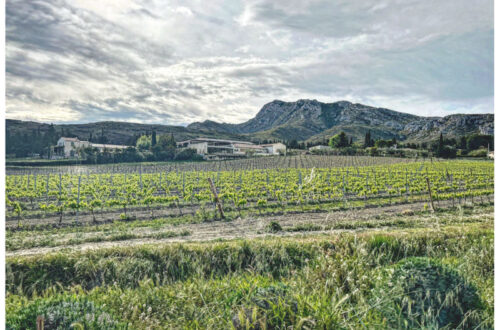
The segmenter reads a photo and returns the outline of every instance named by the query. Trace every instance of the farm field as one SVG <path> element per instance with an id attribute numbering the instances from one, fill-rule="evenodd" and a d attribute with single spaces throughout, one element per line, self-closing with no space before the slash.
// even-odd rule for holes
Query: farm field
<path id="1" fill-rule="evenodd" d="M 207 328 L 266 329 L 293 327 L 299 329 L 366 328 L 493 328 L 493 193 L 493 161 L 453 161 L 331 156 L 295 156 L 289 157 L 206 163 L 204 168 L 157 165 L 138 167 L 90 167 L 79 171 L 35 169 L 9 173 L 6 186 L 7 323 L 13 329 L 36 328 L 37 317 L 42 316 L 46 327 L 105 329 Z M 213 182 L 222 210 L 217 208 L 209 181 Z M 205 164 L 194 163 L 181 166 L 201 166 Z"/>

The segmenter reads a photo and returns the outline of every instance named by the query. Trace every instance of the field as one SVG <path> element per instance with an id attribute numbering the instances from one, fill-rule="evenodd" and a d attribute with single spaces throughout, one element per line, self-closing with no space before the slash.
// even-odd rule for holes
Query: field
<path id="1" fill-rule="evenodd" d="M 316 156 L 292 156 L 217 162 L 138 165 L 134 164 L 79 167 L 10 168 L 8 172 L 6 188 L 7 318 L 9 326 L 16 329 L 34 328 L 39 315 L 47 328 L 201 328 L 269 329 L 274 328 L 320 329 L 345 328 L 450 328 L 493 328 L 493 162 L 456 160 L 448 161 L 366 157 Z M 214 185 L 216 197 L 210 187 L 210 180 Z"/>

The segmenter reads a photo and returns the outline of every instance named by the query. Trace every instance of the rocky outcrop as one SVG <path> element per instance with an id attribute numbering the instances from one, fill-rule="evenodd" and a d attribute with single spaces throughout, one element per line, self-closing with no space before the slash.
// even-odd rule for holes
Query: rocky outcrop
<path id="1" fill-rule="evenodd" d="M 451 137 L 456 136 L 461 136 L 474 133 L 493 135 L 494 133 L 494 114 L 458 114 L 442 117 L 422 118 L 416 121 L 408 123 L 401 132 L 409 139 L 430 139 L 435 138 L 441 134 Z"/>
<path id="2" fill-rule="evenodd" d="M 378 108 L 345 101 L 330 103 L 323 103 L 316 100 L 301 99 L 295 102 L 286 102 L 278 100 L 265 104 L 255 117 L 248 121 L 240 124 L 222 124 L 211 121 L 190 124 L 187 128 L 208 131 L 214 130 L 234 134 L 256 135 L 261 138 L 297 139 L 302 140 L 314 139 L 323 133 L 335 131 L 344 128 L 350 131 L 355 139 L 362 139 L 365 132 L 371 130 L 378 132 L 375 137 L 389 137 L 431 140 L 441 133 L 450 137 L 463 135 L 472 133 L 493 134 L 493 114 L 461 115 L 452 115 L 444 117 L 420 117 L 383 108 Z M 300 136 L 295 136 L 293 132 L 300 132 Z"/>

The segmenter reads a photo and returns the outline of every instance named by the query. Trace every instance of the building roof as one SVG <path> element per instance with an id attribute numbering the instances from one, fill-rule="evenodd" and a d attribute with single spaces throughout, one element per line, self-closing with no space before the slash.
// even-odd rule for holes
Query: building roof
<path id="1" fill-rule="evenodd" d="M 96 148 L 100 148 L 117 149 L 124 149 L 129 147 L 130 146 L 122 145 L 104 144 L 91 143 L 91 146 Z"/>
<path id="2" fill-rule="evenodd" d="M 249 144 L 234 143 L 233 145 L 235 148 L 239 148 L 256 149 L 263 149 L 264 147 L 259 145 Z"/>
<path id="3" fill-rule="evenodd" d="M 262 144 L 260 145 L 265 147 L 266 146 L 283 145 L 284 145 L 283 143 L 279 142 L 275 143 L 265 144 Z"/>
<path id="4" fill-rule="evenodd" d="M 249 144 L 253 145 L 253 143 L 248 141 L 244 141 L 228 140 L 221 139 L 205 138 L 194 138 L 196 139 L 191 139 L 183 141 L 177 142 L 177 144 L 187 143 L 192 141 L 209 142 L 213 142 L 230 143 L 235 144 L 233 143 L 245 144 Z"/>
<path id="5" fill-rule="evenodd" d="M 59 138 L 62 139 L 69 141 L 76 142 L 80 142 L 80 140 L 78 138 L 64 137 Z"/>
<path id="6" fill-rule="evenodd" d="M 329 146 L 321 145 L 317 145 L 309 148 L 310 149 L 323 149 L 330 148 Z"/>

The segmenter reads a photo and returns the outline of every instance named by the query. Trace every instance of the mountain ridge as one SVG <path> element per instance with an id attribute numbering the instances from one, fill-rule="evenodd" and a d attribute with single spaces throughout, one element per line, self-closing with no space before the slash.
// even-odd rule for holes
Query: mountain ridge
<path id="1" fill-rule="evenodd" d="M 442 117 L 424 117 L 379 107 L 373 107 L 343 100 L 331 103 L 324 103 L 316 100 L 300 99 L 294 102 L 274 100 L 264 105 L 256 115 L 251 119 L 239 124 L 221 123 L 210 120 L 192 123 L 186 126 L 132 123 L 108 121 L 82 124 L 53 124 L 59 133 L 63 130 L 77 136 L 81 139 L 88 139 L 90 134 L 97 138 L 104 130 L 109 143 L 129 145 L 135 136 L 154 130 L 159 134 L 172 133 L 177 141 L 191 138 L 202 137 L 248 140 L 293 140 L 311 142 L 320 142 L 343 130 L 356 141 L 362 141 L 366 132 L 370 130 L 372 138 L 393 139 L 422 142 L 438 138 L 440 133 L 449 138 L 475 133 L 494 134 L 494 114 L 453 114 Z M 7 119 L 6 124 L 7 133 L 12 135 L 30 133 L 36 130 L 44 132 L 49 129 L 50 124 Z"/>
<path id="2" fill-rule="evenodd" d="M 379 107 L 373 107 L 347 101 L 339 101 L 331 103 L 323 103 L 316 100 L 301 99 L 294 102 L 275 100 L 264 105 L 254 118 L 239 124 L 218 123 L 210 120 L 189 124 L 187 128 L 203 131 L 208 130 L 235 134 L 252 135 L 259 138 L 268 139 L 283 139 L 288 140 L 293 138 L 302 141 L 312 141 L 323 140 L 328 133 L 333 134 L 343 130 L 352 135 L 355 140 L 360 140 L 369 129 L 374 137 L 387 138 L 396 138 L 400 140 L 428 140 L 435 139 L 442 131 L 445 136 L 451 137 L 474 133 L 493 134 L 494 130 L 494 114 L 454 114 L 441 117 L 436 116 L 430 117 L 419 116 Z M 297 134 L 292 134 L 294 130 Z"/>

